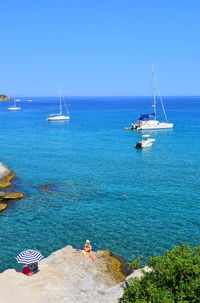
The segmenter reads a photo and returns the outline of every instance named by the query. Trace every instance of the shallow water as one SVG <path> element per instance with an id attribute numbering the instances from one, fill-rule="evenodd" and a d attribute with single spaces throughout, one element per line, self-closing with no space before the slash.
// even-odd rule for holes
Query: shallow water
<path id="1" fill-rule="evenodd" d="M 141 137 L 141 133 L 122 129 L 136 119 L 138 114 L 146 112 L 150 99 L 146 98 L 116 97 L 88 98 L 68 98 L 71 120 L 62 122 L 46 122 L 47 114 L 57 111 L 59 106 L 57 98 L 33 98 L 33 102 L 19 101 L 22 111 L 11 112 L 7 110 L 9 103 L 0 103 L 0 127 L 1 161 L 14 170 L 16 175 L 13 186 L 27 195 L 24 199 L 10 203 L 10 207 L 0 214 L 1 228 L 0 232 L 1 258 L 0 270 L 16 266 L 15 256 L 24 249 L 39 249 L 46 257 L 52 252 L 68 244 L 81 248 L 86 239 L 99 243 L 99 249 L 108 249 L 130 260 L 140 255 L 145 261 L 148 256 L 160 254 L 174 245 L 185 243 L 193 246 L 199 245 L 200 209 L 199 197 L 200 191 L 199 181 L 200 145 L 199 133 L 200 129 L 200 98 L 164 98 L 168 119 L 175 124 L 174 130 L 152 131 L 152 137 L 156 139 L 152 147 L 146 150 L 135 150 L 134 145 Z M 39 188 L 46 184 L 53 184 L 53 189 L 40 190 Z"/>

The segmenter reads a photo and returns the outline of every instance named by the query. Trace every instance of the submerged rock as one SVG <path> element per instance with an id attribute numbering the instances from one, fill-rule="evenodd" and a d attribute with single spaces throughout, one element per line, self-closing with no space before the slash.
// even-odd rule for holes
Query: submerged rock
<path id="1" fill-rule="evenodd" d="M 55 190 L 55 185 L 53 184 L 47 184 L 42 186 L 38 189 L 42 191 L 49 190 Z"/>

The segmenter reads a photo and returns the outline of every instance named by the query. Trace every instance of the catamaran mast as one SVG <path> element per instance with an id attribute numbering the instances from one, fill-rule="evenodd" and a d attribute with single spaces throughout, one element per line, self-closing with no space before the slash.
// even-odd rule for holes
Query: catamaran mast
<path id="1" fill-rule="evenodd" d="M 154 105 L 153 103 L 155 118 L 156 121 L 156 94 L 155 96 L 156 89 L 157 87 L 157 91 L 161 104 L 162 108 L 166 122 L 168 122 L 167 116 L 165 110 L 164 106 L 160 92 L 157 81 L 156 82 L 155 73 L 154 65 L 152 62 L 152 70 L 153 84 L 154 100 Z"/>
<path id="2" fill-rule="evenodd" d="M 155 87 L 155 76 L 154 67 L 154 63 L 152 63 L 152 75 L 153 89 L 153 102 L 154 116 L 155 121 L 156 119 L 156 102 Z"/>

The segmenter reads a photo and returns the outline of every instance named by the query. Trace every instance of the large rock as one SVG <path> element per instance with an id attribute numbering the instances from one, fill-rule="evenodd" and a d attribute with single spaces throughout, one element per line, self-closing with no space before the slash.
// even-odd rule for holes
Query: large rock
<path id="1" fill-rule="evenodd" d="M 152 270 L 150 267 L 146 266 L 145 267 L 137 269 L 138 270 L 134 270 L 134 272 L 127 277 L 126 279 L 127 283 L 131 278 L 141 278 L 144 274 L 146 272 L 151 272 Z"/>
<path id="2" fill-rule="evenodd" d="M 14 172 L 9 168 L 7 166 L 0 162 L 0 188 L 4 188 L 10 186 L 12 179 L 13 181 L 14 176 Z M 18 192 L 10 192 L 0 191 L 0 212 L 5 209 L 8 205 L 2 202 L 6 201 L 7 202 L 9 200 L 20 199 L 25 196 L 23 195 L 25 194 Z"/>
<path id="3" fill-rule="evenodd" d="M 94 261 L 87 256 L 75 250 L 70 245 L 57 251 L 39 263 L 39 267 L 40 271 L 36 274 L 28 277 L 16 270 L 12 269 L 7 270 L 0 274 L 0 302 L 13 303 L 13 302 L 28 303 L 117 303 L 119 298 L 123 292 L 122 283 L 118 282 L 125 279 L 124 274 L 120 270 L 122 267 L 118 260 L 115 262 L 110 254 L 102 252 L 92 254 L 97 258 Z"/>
<path id="4" fill-rule="evenodd" d="M 11 182 L 14 177 L 14 172 L 5 165 L 4 164 L 0 162 L 0 187 L 3 188 L 10 186 Z"/>

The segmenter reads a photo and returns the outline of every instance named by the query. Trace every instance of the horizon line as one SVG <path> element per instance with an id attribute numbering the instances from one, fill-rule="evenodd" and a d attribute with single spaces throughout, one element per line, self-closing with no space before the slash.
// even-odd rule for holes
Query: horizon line
<path id="1" fill-rule="evenodd" d="M 151 98 L 153 96 L 149 95 L 63 95 L 63 97 L 76 97 L 74 98 L 81 97 L 85 97 L 89 98 L 96 97 L 102 98 L 100 97 L 108 97 L 106 98 L 113 97 L 121 97 L 136 98 L 140 98 L 147 97 Z M 34 98 L 44 97 L 45 98 L 53 98 L 60 97 L 57 95 L 37 95 L 29 97 L 31 96 L 30 95 L 26 96 L 27 95 L 18 95 L 15 97 L 20 98 L 29 98 L 29 99 Z M 170 98 L 177 97 L 186 97 L 199 98 L 200 96 L 200 95 L 162 95 L 162 97 L 166 97 Z M 159 95 L 156 95 L 156 97 L 159 97 Z"/>

